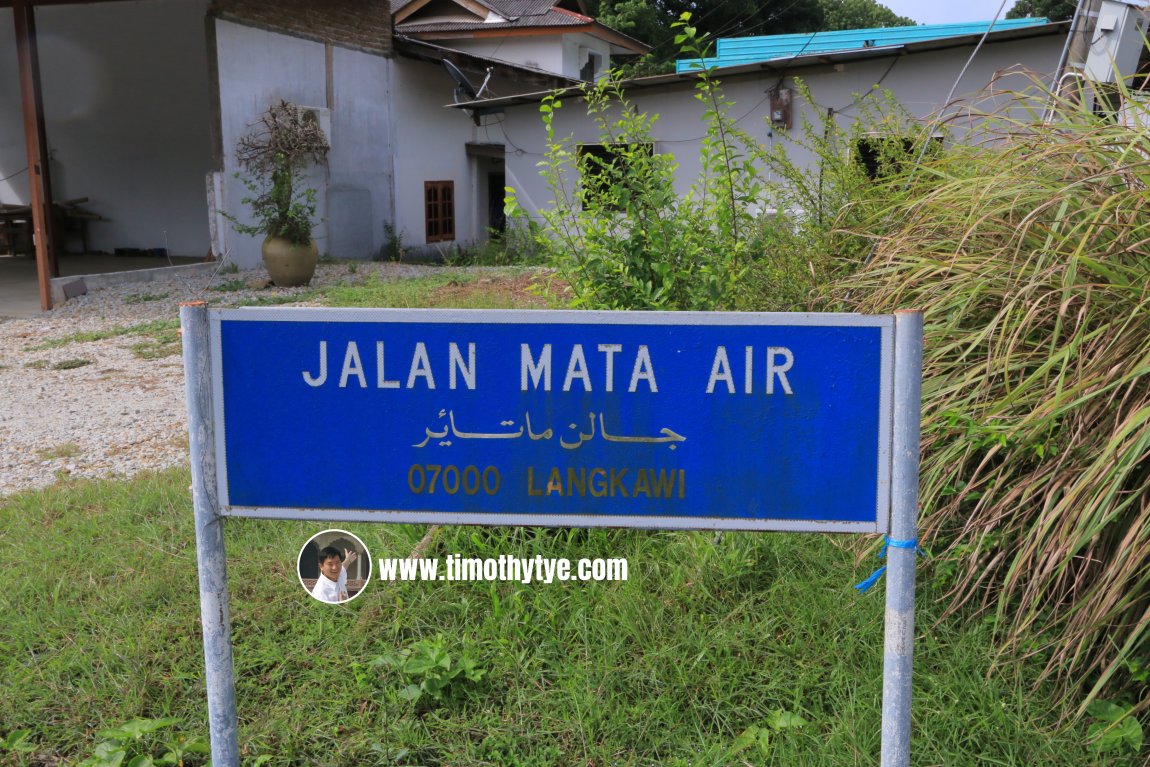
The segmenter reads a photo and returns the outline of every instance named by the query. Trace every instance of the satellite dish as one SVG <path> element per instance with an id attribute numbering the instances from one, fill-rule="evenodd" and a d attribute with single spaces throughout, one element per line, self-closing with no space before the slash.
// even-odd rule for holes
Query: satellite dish
<path id="1" fill-rule="evenodd" d="M 449 60 L 445 58 L 441 60 L 448 73 L 456 81 L 456 86 L 454 94 L 456 103 L 475 100 L 478 93 L 465 74 L 454 64 Z"/>
<path id="2" fill-rule="evenodd" d="M 444 57 L 441 61 L 448 73 L 456 83 L 454 94 L 455 103 L 478 100 L 485 90 L 492 73 L 492 67 L 488 68 L 483 84 L 477 90 L 471 83 L 467 76 L 454 64 Z"/>

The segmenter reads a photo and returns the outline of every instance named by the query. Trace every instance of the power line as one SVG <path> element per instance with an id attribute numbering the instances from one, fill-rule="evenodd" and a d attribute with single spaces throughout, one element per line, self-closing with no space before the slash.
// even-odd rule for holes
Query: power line
<path id="1" fill-rule="evenodd" d="M 1002 0 L 994 18 L 984 32 L 952 85 L 945 101 L 928 127 L 927 138 L 919 152 L 907 175 L 903 188 L 908 189 L 913 181 L 916 173 L 930 145 L 929 137 L 941 122 L 945 109 L 951 104 L 955 93 L 966 73 L 1002 14 L 1008 0 Z M 876 253 L 881 240 L 876 238 L 863 262 L 864 266 L 868 265 Z M 888 215 L 888 221 L 893 213 Z"/>
<path id="2" fill-rule="evenodd" d="M 24 173 L 29 169 L 26 165 L 24 168 L 19 171 L 4 178 L 0 178 L 0 182 L 7 181 L 20 175 Z"/>

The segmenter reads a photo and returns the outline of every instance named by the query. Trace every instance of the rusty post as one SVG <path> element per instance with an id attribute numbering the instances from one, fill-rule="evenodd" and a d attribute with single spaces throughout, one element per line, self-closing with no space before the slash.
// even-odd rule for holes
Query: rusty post
<path id="1" fill-rule="evenodd" d="M 14 0 L 13 7 L 26 147 L 39 288 L 42 310 L 52 309 L 50 278 L 59 276 L 52 210 L 52 199 L 35 26 L 32 0 Z"/>

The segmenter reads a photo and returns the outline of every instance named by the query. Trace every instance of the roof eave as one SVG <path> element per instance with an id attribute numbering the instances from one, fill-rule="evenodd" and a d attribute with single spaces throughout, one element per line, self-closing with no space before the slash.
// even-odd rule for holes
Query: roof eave
<path id="1" fill-rule="evenodd" d="M 542 81 L 556 83 L 552 88 L 567 88 L 578 82 L 573 78 L 503 60 L 478 55 L 436 45 L 432 43 L 411 38 L 397 33 L 393 36 L 395 53 L 404 57 L 438 64 L 444 58 L 451 58 L 455 64 L 461 61 L 470 62 L 481 70 L 489 66 L 496 67 L 508 74 L 517 75 L 527 81 Z"/>
<path id="2" fill-rule="evenodd" d="M 432 1 L 430 0 L 413 0 L 393 14 L 393 24 L 399 24 Z M 460 7 L 480 17 L 484 17 L 488 13 L 495 12 L 491 6 L 482 0 L 454 0 Z"/>
<path id="3" fill-rule="evenodd" d="M 899 45 L 805 55 L 710 70 L 726 77 L 768 71 L 781 72 L 820 66 L 832 65 L 896 55 L 906 55 L 958 47 L 967 47 L 978 42 L 984 35 L 976 34 Z M 538 102 L 555 91 L 551 90 L 492 99 L 485 99 L 451 105 L 460 108 L 490 111 L 501 111 L 507 107 Z M 1054 22 L 1049 24 L 1006 30 L 996 33 L 992 30 L 986 41 L 995 43 L 1053 35 L 1069 28 L 1069 22 Z M 698 78 L 700 70 L 658 75 L 623 80 L 620 85 L 623 89 L 648 88 Z M 576 85 L 561 90 L 561 95 L 566 96 L 579 91 L 581 86 Z"/>
<path id="4" fill-rule="evenodd" d="M 614 53 L 639 55 L 651 50 L 650 46 L 598 22 L 593 21 L 589 23 L 575 23 L 568 25 L 549 25 L 497 26 L 481 22 L 477 22 L 468 28 L 443 30 L 434 30 L 404 29 L 402 24 L 396 24 L 396 31 L 412 39 L 427 40 L 471 39 L 516 36 L 552 36 L 560 34 L 583 33 L 598 37 L 611 45 Z"/>

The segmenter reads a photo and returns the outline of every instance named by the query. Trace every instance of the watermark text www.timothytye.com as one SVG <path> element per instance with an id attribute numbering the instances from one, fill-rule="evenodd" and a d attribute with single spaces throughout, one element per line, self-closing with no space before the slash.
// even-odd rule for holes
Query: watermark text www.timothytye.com
<path id="1" fill-rule="evenodd" d="M 541 556 L 522 558 L 506 555 L 495 558 L 469 558 L 456 554 L 443 559 L 379 559 L 379 578 L 384 581 L 512 581 L 526 584 L 535 582 L 548 584 L 557 581 L 626 581 L 628 577 L 628 561 L 624 558 L 606 558 L 570 560 L 563 558 L 545 558 Z"/>

